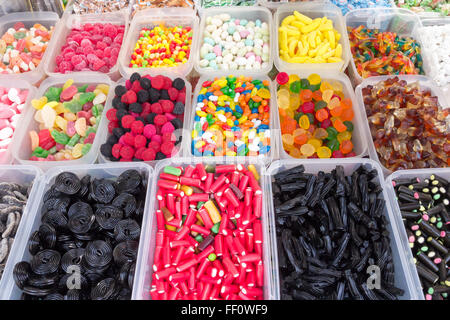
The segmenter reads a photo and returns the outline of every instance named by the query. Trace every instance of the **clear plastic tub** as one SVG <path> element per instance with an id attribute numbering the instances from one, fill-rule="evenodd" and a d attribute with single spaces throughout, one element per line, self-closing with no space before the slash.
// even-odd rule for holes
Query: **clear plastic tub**
<path id="1" fill-rule="evenodd" d="M 32 84 L 35 84 L 41 80 L 45 75 L 45 67 L 52 56 L 51 52 L 51 48 L 57 41 L 56 37 L 59 27 L 59 16 L 53 12 L 19 12 L 15 13 L 11 13 L 0 18 L 0 38 L 8 29 L 13 27 L 16 22 L 23 22 L 26 28 L 31 28 L 34 24 L 39 23 L 46 27 L 48 29 L 53 26 L 54 27 L 52 35 L 45 52 L 39 65 L 33 70 L 28 72 L 17 74 L 0 74 L 0 79 L 4 78 L 10 80 L 14 79 L 17 80 L 25 80 Z"/>
<path id="2" fill-rule="evenodd" d="M 253 156 L 216 156 L 210 158 L 222 159 L 232 159 L 236 158 L 242 161 L 248 161 L 252 162 L 262 161 L 267 164 L 270 163 L 273 159 L 278 157 L 278 151 L 276 145 L 276 133 L 279 128 L 278 113 L 276 106 L 276 93 L 273 84 L 270 79 L 266 76 L 250 73 L 252 72 L 216 72 L 210 75 L 202 75 L 199 79 L 195 88 L 192 100 L 192 106 L 188 122 L 188 126 L 185 126 L 188 130 L 186 137 L 184 140 L 184 157 L 195 157 L 192 151 L 192 131 L 194 128 L 194 119 L 196 111 L 197 99 L 199 92 L 201 89 L 204 82 L 209 80 L 213 80 L 218 77 L 233 75 L 236 77 L 243 75 L 247 77 L 252 77 L 252 80 L 260 80 L 262 81 L 267 80 L 270 82 L 269 89 L 271 96 L 269 104 L 270 108 L 270 118 L 269 129 L 271 132 L 271 136 L 270 151 L 263 155 Z M 211 157 L 197 157 L 200 158 L 209 158 Z"/>
<path id="3" fill-rule="evenodd" d="M 65 74 L 54 72 L 56 65 L 56 56 L 61 53 L 61 47 L 66 43 L 66 39 L 73 27 L 78 27 L 87 23 L 110 23 L 114 25 L 125 25 L 125 30 L 121 50 L 125 44 L 125 41 L 127 34 L 129 22 L 129 12 L 125 11 L 118 11 L 111 13 L 78 15 L 68 14 L 64 14 L 57 31 L 54 35 L 52 43 L 48 50 L 50 51 L 48 60 L 46 61 L 44 70 L 47 75 L 51 77 L 63 77 L 67 75 L 77 74 L 84 75 L 107 75 L 114 81 L 120 78 L 119 69 L 119 57 L 114 67 L 113 66 L 108 73 L 103 73 L 95 71 L 75 71 Z"/>
<path id="4" fill-rule="evenodd" d="M 347 26 L 353 28 L 363 25 L 371 29 L 378 29 L 382 32 L 395 32 L 399 36 L 405 37 L 406 36 L 413 37 L 422 47 L 420 39 L 413 36 L 416 29 L 422 26 L 419 17 L 411 11 L 393 7 L 395 8 L 379 8 L 357 9 L 349 12 L 344 16 L 346 28 L 345 32 L 347 40 L 348 38 Z M 359 74 L 356 67 L 350 47 L 350 59 L 348 71 L 351 79 L 355 86 L 361 83 L 363 79 Z M 423 66 L 425 71 L 427 61 L 423 58 Z"/>
<path id="5" fill-rule="evenodd" d="M 250 21 L 260 20 L 267 23 L 269 28 L 269 59 L 267 67 L 256 70 L 252 68 L 250 71 L 255 74 L 267 75 L 273 67 L 273 56 L 272 47 L 275 38 L 273 34 L 272 19 L 272 13 L 266 8 L 255 6 L 257 7 L 249 7 L 245 6 L 239 7 L 235 6 L 233 7 L 217 7 L 205 9 L 201 16 L 202 18 L 200 22 L 200 35 L 199 37 L 198 46 L 195 51 L 194 64 L 195 70 L 202 75 L 207 75 L 212 74 L 216 71 L 201 67 L 199 63 L 200 61 L 200 49 L 203 44 L 203 36 L 206 26 L 206 18 L 222 14 L 228 14 L 235 19 L 246 19 Z M 237 69 L 231 69 L 227 72 L 237 72 Z"/>
<path id="6" fill-rule="evenodd" d="M 412 274 L 415 287 L 419 294 L 418 298 L 424 300 L 421 282 L 414 264 L 412 252 L 411 248 L 410 248 L 405 226 L 401 215 L 401 211 L 397 200 L 396 199 L 396 194 L 391 181 L 398 179 L 406 179 L 419 177 L 424 179 L 429 178 L 431 174 L 436 174 L 450 181 L 450 168 L 437 168 L 435 169 L 427 169 L 405 170 L 397 171 L 390 175 L 386 179 L 386 189 L 390 200 L 393 213 L 395 219 L 398 227 L 398 233 L 402 243 L 404 246 L 404 250 L 408 263 L 414 266 Z"/>
<path id="7" fill-rule="evenodd" d="M 303 2 L 286 4 L 278 7 L 274 17 L 273 30 L 274 39 L 273 52 L 275 66 L 279 70 L 292 70 L 292 72 L 297 72 L 312 73 L 332 71 L 335 72 L 343 72 L 347 66 L 351 57 L 348 38 L 344 20 L 340 9 L 333 4 L 327 1 L 321 1 L 317 2 Z M 288 63 L 281 59 L 279 53 L 279 34 L 278 29 L 283 19 L 290 15 L 292 15 L 295 10 L 302 14 L 311 18 L 312 19 L 326 17 L 333 21 L 333 26 L 341 35 L 339 42 L 342 46 L 342 61 L 334 63 L 320 63 L 316 64 L 306 63 Z"/>
<path id="8" fill-rule="evenodd" d="M 6 0 L 0 0 L 0 17 L 9 13 L 18 12 L 22 12 L 27 11 L 27 7 L 24 1 L 14 0 L 16 1 Z"/>
<path id="9" fill-rule="evenodd" d="M 14 79 L 10 79 L 0 78 L 0 87 L 9 88 L 25 89 L 29 91 L 28 95 L 18 121 L 18 124 L 21 124 L 24 118 L 28 111 L 32 107 L 30 102 L 35 95 L 37 90 L 36 88 L 24 80 Z M 11 142 L 8 147 L 4 153 L 0 153 L 0 164 L 9 164 L 13 162 L 13 158 L 11 150 L 13 145 L 17 144 L 17 136 L 16 131 L 19 131 L 20 129 L 18 126 L 14 131 Z"/>
<path id="10" fill-rule="evenodd" d="M 383 196 L 386 202 L 385 216 L 388 222 L 387 229 L 390 235 L 392 253 L 395 270 L 395 286 L 405 291 L 404 295 L 399 298 L 403 300 L 416 300 L 420 298 L 419 292 L 416 281 L 412 274 L 414 265 L 405 255 L 404 242 L 406 238 L 400 237 L 398 230 L 398 224 L 391 207 L 387 192 L 385 187 L 383 187 Z M 274 162 L 267 171 L 267 175 L 265 178 L 263 194 L 268 194 L 272 197 L 272 181 L 271 177 L 277 173 L 297 166 L 301 164 L 305 165 L 305 172 L 317 174 L 319 171 L 330 172 L 338 165 L 343 166 L 345 174 L 349 175 L 361 165 L 367 165 L 378 171 L 378 181 L 382 187 L 384 185 L 383 174 L 380 166 L 375 162 L 369 159 L 362 159 L 352 158 L 354 159 L 321 160 L 316 161 L 308 160 L 282 160 Z M 270 231 L 270 235 L 272 246 L 272 250 L 271 254 L 274 260 L 273 264 L 274 268 L 273 282 L 274 290 L 274 299 L 280 300 L 280 278 L 278 266 L 278 261 L 276 233 L 275 214 L 273 203 L 269 203 Z"/>
<path id="11" fill-rule="evenodd" d="M 416 12 L 412 9 L 408 9 L 415 13 L 422 19 L 435 18 L 444 17 L 446 16 L 444 16 L 438 12 Z M 390 0 L 390 2 L 393 8 L 404 9 L 396 5 L 395 0 Z"/>
<path id="12" fill-rule="evenodd" d="M 86 15 L 84 14 L 78 14 L 74 13 L 73 8 L 75 1 L 76 0 L 69 0 L 65 8 L 65 10 L 63 16 L 64 17 L 70 15 L 79 15 L 77 16 Z M 132 6 L 135 0 L 129 0 L 129 5 L 121 10 L 113 11 L 113 13 L 118 12 L 123 12 L 129 16 L 131 13 Z"/>
<path id="13" fill-rule="evenodd" d="M 32 200 L 33 205 L 28 214 L 25 223 L 21 224 L 20 231 L 20 240 L 15 243 L 14 250 L 9 258 L 5 275 L 2 290 L 0 290 L 0 300 L 20 300 L 22 292 L 15 284 L 12 274 L 15 264 L 21 261 L 29 261 L 31 256 L 28 250 L 28 241 L 31 234 L 38 229 L 41 224 L 40 210 L 43 204 L 43 196 L 47 190 L 51 187 L 55 180 L 57 175 L 68 170 L 80 177 L 89 174 L 92 178 L 103 179 L 117 178 L 123 172 L 130 169 L 134 169 L 147 176 L 147 181 L 144 183 L 147 187 L 143 218 L 142 223 L 140 240 L 144 239 L 145 230 L 149 229 L 149 224 L 150 188 L 153 177 L 153 169 L 145 163 L 115 163 L 113 164 L 76 165 L 69 167 L 56 167 L 51 169 L 40 179 L 39 184 L 36 188 L 36 192 Z M 134 280 L 134 288 L 139 284 L 137 275 L 140 273 L 140 267 L 136 261 L 136 268 Z M 140 241 L 139 245 L 137 261 L 139 261 L 145 241 Z"/>
<path id="14" fill-rule="evenodd" d="M 368 150 L 365 123 L 366 121 L 363 116 L 360 102 L 357 100 L 349 79 L 344 73 L 315 72 L 321 76 L 322 80 L 337 80 L 343 84 L 344 92 L 345 97 L 352 99 L 352 106 L 354 113 L 354 118 L 352 121 L 354 125 L 354 130 L 352 133 L 352 142 L 354 146 L 354 152 L 356 153 L 356 157 L 362 157 L 366 155 Z M 276 137 L 279 150 L 280 159 L 296 159 L 288 154 L 283 147 L 281 130 L 278 130 Z M 301 74 L 292 72 L 288 72 L 288 74 L 296 74 L 300 76 L 300 78 L 305 78 L 309 76 L 309 74 Z M 276 104 L 276 110 L 279 120 L 278 127 L 281 127 L 281 120 L 279 114 L 277 101 Z M 274 81 L 274 87 L 278 86 L 277 85 L 276 81 Z"/>
<path id="15" fill-rule="evenodd" d="M 35 110 L 31 105 L 27 113 L 23 118 L 23 126 L 18 127 L 16 133 L 15 142 L 12 148 L 12 154 L 16 162 L 23 164 L 34 165 L 45 171 L 56 166 L 69 166 L 83 164 L 91 164 L 96 161 L 102 139 L 101 135 L 105 133 L 106 127 L 106 112 L 103 111 L 100 123 L 98 127 L 95 139 L 89 152 L 79 159 L 63 161 L 35 161 L 29 160 L 31 153 L 31 141 L 29 135 L 29 131 L 34 130 L 39 131 L 39 125 L 34 119 Z M 62 77 L 46 79 L 40 86 L 36 94 L 33 98 L 41 98 L 49 87 L 55 86 L 62 87 L 68 79 L 73 79 L 76 86 L 81 86 L 87 84 L 108 84 L 110 87 L 105 106 L 109 106 L 114 95 L 112 88 L 113 83 L 106 75 L 94 74 L 73 74 Z"/>
<path id="16" fill-rule="evenodd" d="M 362 111 L 361 112 L 364 125 L 364 128 L 367 139 L 366 140 L 368 144 L 368 151 L 369 157 L 379 163 L 385 175 L 386 176 L 392 173 L 392 171 L 383 166 L 380 160 L 377 152 L 375 148 L 368 121 L 367 115 L 365 111 L 365 106 L 363 97 L 362 93 L 362 89 L 370 85 L 374 85 L 379 82 L 395 76 L 377 76 L 367 78 L 359 85 L 355 89 L 358 104 L 360 105 Z M 450 107 L 443 93 L 436 85 L 431 79 L 425 76 L 407 75 L 397 76 L 400 80 L 404 80 L 409 83 L 418 81 L 421 88 L 427 89 L 431 90 L 432 95 L 437 96 L 440 106 L 445 109 Z"/>
<path id="17" fill-rule="evenodd" d="M 198 27 L 198 18 L 194 10 L 186 8 L 157 8 L 153 9 L 147 9 L 140 12 L 136 13 L 131 23 L 130 28 L 119 55 L 118 60 L 122 77 L 129 78 L 135 71 L 142 75 L 149 74 L 153 76 L 160 74 L 168 75 L 171 74 L 179 76 L 187 76 L 192 69 L 194 60 L 195 50 L 199 36 Z M 178 26 L 191 27 L 193 34 L 190 55 L 187 62 L 175 67 L 147 68 L 129 68 L 131 56 L 133 52 L 141 30 L 144 28 L 151 28 L 157 26 L 163 22 L 168 27 Z"/>
<path id="18" fill-rule="evenodd" d="M 329 2 L 326 0 L 299 0 L 295 1 L 283 0 L 278 1 L 264 0 L 257 0 L 258 5 L 269 8 L 270 9 L 275 12 L 277 8 L 285 4 L 299 3 L 302 2 L 311 2 L 313 1 L 318 2 L 320 1 L 325 2 Z"/>
<path id="19" fill-rule="evenodd" d="M 424 70 L 427 76 L 434 78 L 437 75 L 436 66 L 432 65 L 432 61 L 431 56 L 433 53 L 429 47 L 423 46 L 423 53 L 422 57 L 424 61 Z M 440 17 L 428 19 L 422 19 L 421 22 L 423 27 L 437 26 L 450 25 L 450 16 L 448 17 Z M 450 82 L 445 85 L 440 87 L 444 93 L 444 94 L 448 101 L 450 101 Z M 420 28 L 415 28 L 413 36 L 419 39 L 423 44 L 423 35 Z"/>
<path id="20" fill-rule="evenodd" d="M 190 116 L 191 110 L 191 103 L 192 87 L 189 81 L 186 78 L 180 77 L 185 81 L 186 93 L 185 110 L 183 122 L 183 129 L 174 131 L 177 138 L 182 135 L 183 139 L 186 139 L 187 135 L 190 134 L 186 128 L 189 124 L 188 120 Z M 102 134 L 101 137 L 100 146 L 106 142 L 110 135 L 108 129 L 109 120 L 105 119 L 106 123 L 104 129 L 106 134 Z M 99 151 L 98 162 L 101 163 L 113 163 L 109 160 Z M 178 151 L 173 157 L 179 157 L 183 155 L 184 142 L 183 141 L 178 145 L 180 148 Z M 116 83 L 115 83 L 111 89 L 113 93 L 112 99 L 114 97 L 114 90 L 116 86 L 121 85 L 125 85 L 126 79 L 123 78 Z M 112 108 L 112 104 L 108 104 L 104 110 L 105 118 L 106 116 L 106 112 Z M 153 166 L 159 161 L 157 160 L 152 161 L 144 162 L 152 166 Z M 168 75 L 167 77 L 171 78 L 173 80 L 178 77 Z"/>
<path id="21" fill-rule="evenodd" d="M 241 8 L 252 7 L 254 8 L 258 6 L 258 2 L 257 0 L 253 0 L 254 2 L 253 4 L 249 3 L 244 5 L 238 4 L 242 2 L 239 0 L 222 0 L 220 1 L 220 5 L 216 6 L 204 7 L 204 0 L 194 0 L 195 6 L 198 12 L 200 17 L 203 17 L 204 11 L 212 8 L 219 9 L 226 9 L 232 7 Z M 250 2 L 249 0 L 246 1 Z"/>
<path id="22" fill-rule="evenodd" d="M 156 198 L 152 199 L 148 210 L 150 215 L 146 228 L 141 228 L 145 231 L 141 236 L 141 241 L 139 251 L 139 258 L 137 265 L 132 300 L 149 300 L 153 270 L 152 266 L 154 261 L 155 239 L 157 228 L 155 211 L 157 203 Z M 263 192 L 263 213 L 261 218 L 262 222 L 264 266 L 264 300 L 273 300 L 273 286 L 272 279 L 273 263 L 271 255 L 272 245 L 269 235 L 270 220 L 265 202 L 271 198 L 269 193 Z M 153 181 L 151 191 L 151 195 L 155 197 L 157 189 L 157 183 L 160 174 L 163 170 L 165 166 L 186 166 L 191 164 L 195 166 L 197 163 L 201 163 L 214 165 L 227 164 L 239 164 L 248 165 L 248 161 L 239 161 L 235 159 L 228 159 L 224 162 L 220 160 L 212 158 L 173 158 L 160 161 L 155 168 Z M 265 174 L 265 167 L 261 162 L 254 164 L 261 177 Z M 260 178 L 259 182 L 262 187 L 263 178 Z"/>
<path id="23" fill-rule="evenodd" d="M 23 232 L 22 230 L 27 227 L 27 219 L 33 209 L 33 205 L 36 193 L 39 191 L 39 183 L 42 172 L 39 168 L 33 166 L 9 165 L 0 165 L 0 182 L 4 182 L 17 183 L 22 185 L 27 184 L 33 185 L 28 196 L 28 201 L 21 214 L 21 220 L 18 228 L 16 232 L 15 240 L 12 247 L 10 249 L 9 257 L 13 258 L 17 247 L 20 246 L 23 241 L 21 236 Z M 3 294 L 6 289 L 6 284 L 12 277 L 12 272 L 13 266 L 9 263 L 9 258 L 8 258 L 3 275 L 0 279 L 0 300 L 4 300 Z"/>

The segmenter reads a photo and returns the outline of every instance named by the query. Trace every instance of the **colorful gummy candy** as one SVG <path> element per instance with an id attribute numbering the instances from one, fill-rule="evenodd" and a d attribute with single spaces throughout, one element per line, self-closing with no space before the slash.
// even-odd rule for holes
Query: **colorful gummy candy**
<path id="1" fill-rule="evenodd" d="M 168 27 L 161 23 L 160 25 L 153 28 L 145 28 L 141 30 L 134 50 L 131 56 L 131 60 L 129 66 L 131 68 L 145 68 L 174 67 L 186 63 L 189 59 L 193 36 L 193 33 L 190 26 L 185 27 L 181 26 Z"/>
<path id="2" fill-rule="evenodd" d="M 32 28 L 27 29 L 22 22 L 18 22 L 13 27 L 8 29 L 0 38 L 0 73 L 23 73 L 34 70 L 41 62 L 53 32 L 53 26 L 49 29 L 40 24 L 35 24 Z"/>
<path id="3" fill-rule="evenodd" d="M 196 99 L 194 123 L 192 134 L 192 152 L 194 156 L 254 156 L 266 154 L 270 151 L 270 98 L 269 81 L 263 81 L 243 76 L 237 77 L 231 76 L 217 78 L 212 81 L 205 81 Z"/>
<path id="4" fill-rule="evenodd" d="M 17 88 L 7 88 L 0 86 L 0 163 L 7 161 L 4 157 L 10 144 L 19 119 L 30 91 Z"/>
<path id="5" fill-rule="evenodd" d="M 105 24 L 99 23 L 92 24 L 88 23 L 78 27 L 74 27 L 66 39 L 66 43 L 61 47 L 60 54 L 55 58 L 56 66 L 54 72 L 63 74 L 75 71 L 93 71 L 107 73 L 116 65 L 117 60 L 123 40 L 125 29 L 124 25 L 115 25 L 108 23 Z"/>
<path id="6" fill-rule="evenodd" d="M 109 86 L 105 84 L 76 86 L 71 78 L 61 87 L 52 87 L 48 88 L 44 96 L 38 99 L 33 99 L 31 103 L 36 110 L 34 118 L 39 124 L 39 133 L 34 130 L 29 132 L 32 153 L 29 160 L 40 161 L 57 161 L 79 159 L 88 153 L 94 141 L 108 94 Z"/>
<path id="7" fill-rule="evenodd" d="M 363 78 L 381 75 L 410 74 L 424 74 L 422 67 L 422 60 L 420 44 L 415 40 L 410 37 L 401 37 L 393 32 L 381 32 L 377 29 L 369 29 L 362 25 L 355 28 L 348 27 L 349 37 L 352 53 L 358 74 Z"/>
<path id="8" fill-rule="evenodd" d="M 322 80 L 318 74 L 312 74 L 305 79 L 301 79 L 296 75 L 290 75 L 283 72 L 278 74 L 276 79 L 278 84 L 277 96 L 281 125 L 282 144 L 285 151 L 294 158 L 335 158 L 352 157 L 356 155 L 353 151 L 352 135 L 353 131 L 353 125 L 352 120 L 354 116 L 351 99 L 344 96 L 342 83 L 335 80 Z"/>
<path id="9" fill-rule="evenodd" d="M 180 167 L 166 166 L 158 176 L 156 199 L 156 228 L 154 257 L 152 268 L 154 272 L 152 277 L 150 293 L 153 300 L 214 300 L 218 299 L 233 300 L 261 300 L 264 296 L 264 262 L 266 258 L 263 250 L 262 217 L 263 194 L 258 179 L 259 175 L 255 166 L 231 165 L 223 164 L 214 166 L 199 164 Z"/>
<path id="10" fill-rule="evenodd" d="M 421 87 L 419 82 L 408 83 L 395 76 L 374 85 L 369 85 L 362 89 L 362 93 L 373 142 L 381 164 L 390 170 L 429 168 L 450 166 L 450 109 L 442 109 L 437 97 L 432 95 L 430 89 Z"/>
<path id="11" fill-rule="evenodd" d="M 175 135 L 175 130 L 183 128 L 183 121 L 185 108 L 186 94 L 185 81 L 180 78 L 172 79 L 160 75 L 153 77 L 148 75 L 141 77 L 138 73 L 134 73 L 124 85 L 118 85 L 115 89 L 115 97 L 112 102 L 112 108 L 107 111 L 106 116 L 109 121 L 108 130 L 110 135 L 99 151 L 110 161 L 146 161 L 159 160 L 170 157 L 178 152 L 178 145 L 182 140 L 182 136 L 177 139 Z"/>
<path id="12" fill-rule="evenodd" d="M 341 35 L 333 26 L 333 21 L 325 17 L 312 19 L 294 10 L 293 14 L 284 18 L 278 30 L 279 34 L 279 50 L 280 58 L 285 61 L 291 63 L 333 63 L 342 61 L 342 46 L 339 42 Z"/>
<path id="13" fill-rule="evenodd" d="M 439 13 L 444 16 L 450 15 L 450 2 L 447 0 L 393 0 L 397 7 L 408 9 L 416 13 L 423 13 L 434 12 Z"/>

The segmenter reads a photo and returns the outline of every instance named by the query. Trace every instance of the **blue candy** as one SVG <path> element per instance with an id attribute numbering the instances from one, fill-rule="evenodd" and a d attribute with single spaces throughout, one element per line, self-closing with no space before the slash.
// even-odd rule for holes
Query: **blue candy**
<path id="1" fill-rule="evenodd" d="M 259 153 L 261 154 L 265 154 L 270 151 L 270 146 L 268 145 L 266 146 L 264 146 L 260 148 Z"/>
<path id="2" fill-rule="evenodd" d="M 212 38 L 206 37 L 204 38 L 204 42 L 210 44 L 212 46 L 216 45 L 215 44 L 215 42 Z"/>

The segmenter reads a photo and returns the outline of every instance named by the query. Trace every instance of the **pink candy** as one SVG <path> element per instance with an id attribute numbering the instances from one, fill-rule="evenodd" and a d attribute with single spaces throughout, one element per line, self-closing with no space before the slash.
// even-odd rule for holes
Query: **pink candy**
<path id="1" fill-rule="evenodd" d="M 162 126 L 161 130 L 161 134 L 168 133 L 172 133 L 175 129 L 171 122 L 167 122 Z"/>
<path id="2" fill-rule="evenodd" d="M 74 71 L 95 71 L 104 73 L 108 73 L 112 67 L 116 65 L 121 45 L 123 41 L 125 26 L 119 26 L 111 24 L 106 24 L 96 23 L 94 24 L 85 24 L 78 28 L 73 28 L 66 39 L 66 43 L 61 48 L 60 54 L 55 59 L 56 65 L 55 72 L 62 73 L 66 73 Z"/>
<path id="3" fill-rule="evenodd" d="M 152 124 L 148 124 L 144 127 L 143 134 L 144 136 L 149 139 L 153 137 L 156 133 L 156 127 Z"/>

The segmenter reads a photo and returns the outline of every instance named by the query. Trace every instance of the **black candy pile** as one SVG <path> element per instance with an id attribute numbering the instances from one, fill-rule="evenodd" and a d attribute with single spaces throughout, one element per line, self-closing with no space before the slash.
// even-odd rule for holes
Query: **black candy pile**
<path id="1" fill-rule="evenodd" d="M 330 173 L 319 172 L 317 175 L 304 172 L 305 166 L 301 165 L 278 173 L 274 177 L 273 185 L 280 282 L 281 300 L 302 299 L 321 299 L 332 300 L 355 299 L 361 300 L 394 299 L 404 294 L 402 290 L 394 286 L 394 265 L 391 251 L 389 233 L 386 227 L 388 223 L 384 215 L 385 201 L 382 196 L 382 188 L 376 179 L 377 171 L 361 166 L 350 176 L 345 176 L 343 166 L 338 166 Z M 381 281 L 379 290 L 368 285 L 368 266 L 377 265 L 381 272 Z"/>
<path id="2" fill-rule="evenodd" d="M 142 220 L 144 210 L 147 178 L 135 170 L 127 170 L 115 179 L 97 179 L 87 175 L 80 179 L 72 172 L 63 172 L 56 177 L 55 182 L 45 194 L 41 211 L 41 225 L 29 238 L 28 249 L 32 257 L 29 262 L 23 261 L 16 264 L 13 271 L 13 276 L 16 284 L 23 292 L 22 299 L 67 300 L 129 300 L 131 295 Z"/>

